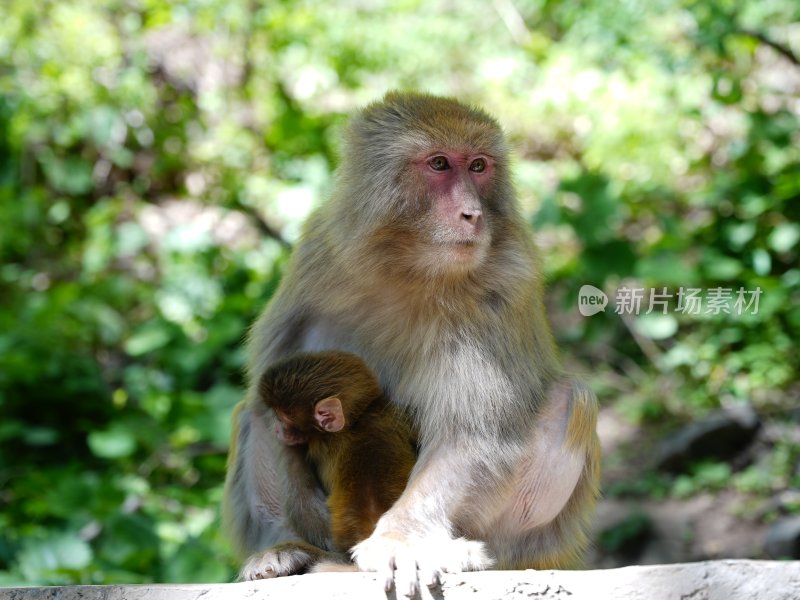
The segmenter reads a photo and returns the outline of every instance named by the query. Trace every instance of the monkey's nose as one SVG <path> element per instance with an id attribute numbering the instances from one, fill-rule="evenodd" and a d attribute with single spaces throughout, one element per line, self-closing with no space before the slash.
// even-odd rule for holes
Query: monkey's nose
<path id="1" fill-rule="evenodd" d="M 482 213 L 481 209 L 470 209 L 462 210 L 461 217 L 462 229 L 467 233 L 471 235 L 476 235 L 481 231 L 483 223 Z"/>
<path id="2" fill-rule="evenodd" d="M 469 209 L 462 212 L 462 219 L 472 224 L 476 224 L 480 219 L 483 212 L 479 209 Z"/>

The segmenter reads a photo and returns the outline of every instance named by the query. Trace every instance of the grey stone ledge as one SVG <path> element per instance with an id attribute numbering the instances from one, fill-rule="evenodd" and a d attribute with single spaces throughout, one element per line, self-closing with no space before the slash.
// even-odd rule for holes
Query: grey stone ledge
<path id="1" fill-rule="evenodd" d="M 454 600 L 478 599 L 603 600 L 800 600 L 800 561 L 719 560 L 694 563 L 628 567 L 615 569 L 584 571 L 493 571 L 445 575 L 440 589 L 423 589 L 422 598 Z M 253 600 L 324 598 L 365 600 L 395 598 L 395 593 L 385 594 L 375 575 L 368 573 L 324 573 L 242 583 L 214 584 L 192 584 L 0 588 L 0 600 L 225 600 L 237 598 Z"/>

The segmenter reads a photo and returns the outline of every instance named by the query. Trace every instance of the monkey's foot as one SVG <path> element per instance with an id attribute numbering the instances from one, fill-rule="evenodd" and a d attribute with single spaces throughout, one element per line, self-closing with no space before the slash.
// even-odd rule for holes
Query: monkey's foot
<path id="1" fill-rule="evenodd" d="M 284 542 L 249 557 L 240 571 L 239 580 L 248 581 L 298 574 L 305 572 L 313 565 L 323 559 L 328 558 L 330 553 L 304 542 Z"/>
<path id="2" fill-rule="evenodd" d="M 429 586 L 439 585 L 441 573 L 454 573 L 464 571 L 481 570 L 491 567 L 492 563 L 483 543 L 462 538 L 454 539 L 444 534 L 418 537 L 411 537 L 390 532 L 379 535 L 375 534 L 355 546 L 352 550 L 353 559 L 360 570 L 377 572 L 380 579 L 385 580 L 385 588 L 387 592 L 394 586 L 398 595 L 415 596 L 419 590 L 420 581 Z"/>

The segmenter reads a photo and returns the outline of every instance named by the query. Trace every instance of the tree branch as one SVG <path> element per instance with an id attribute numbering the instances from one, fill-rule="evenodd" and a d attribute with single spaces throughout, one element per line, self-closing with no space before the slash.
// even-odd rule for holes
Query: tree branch
<path id="1" fill-rule="evenodd" d="M 278 229 L 264 219 L 259 212 L 251 207 L 240 202 L 234 202 L 236 210 L 244 214 L 254 221 L 258 229 L 261 234 L 278 242 L 283 248 L 290 250 L 293 245 L 282 236 Z"/>
<path id="2" fill-rule="evenodd" d="M 769 38 L 762 32 L 741 29 L 734 32 L 734 33 L 752 38 L 769 47 L 788 60 L 795 66 L 800 67 L 800 58 L 787 46 Z"/>
<path id="3" fill-rule="evenodd" d="M 530 40 L 531 35 L 522 16 L 514 5 L 512 0 L 493 0 L 493 6 L 516 43 L 521 46 L 526 45 Z"/>

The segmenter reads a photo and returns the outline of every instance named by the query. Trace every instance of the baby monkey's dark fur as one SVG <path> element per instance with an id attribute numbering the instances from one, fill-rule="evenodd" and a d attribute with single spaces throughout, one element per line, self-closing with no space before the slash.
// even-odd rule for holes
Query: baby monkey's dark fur
<path id="1" fill-rule="evenodd" d="M 337 351 L 298 353 L 276 363 L 266 370 L 259 383 L 259 393 L 263 401 L 274 411 L 279 420 L 278 435 L 288 435 L 292 444 L 307 444 L 307 456 L 315 467 L 328 498 L 334 547 L 342 553 L 372 534 L 378 518 L 389 509 L 404 489 L 415 460 L 409 426 L 399 411 L 388 402 L 373 371 L 357 355 Z"/>

